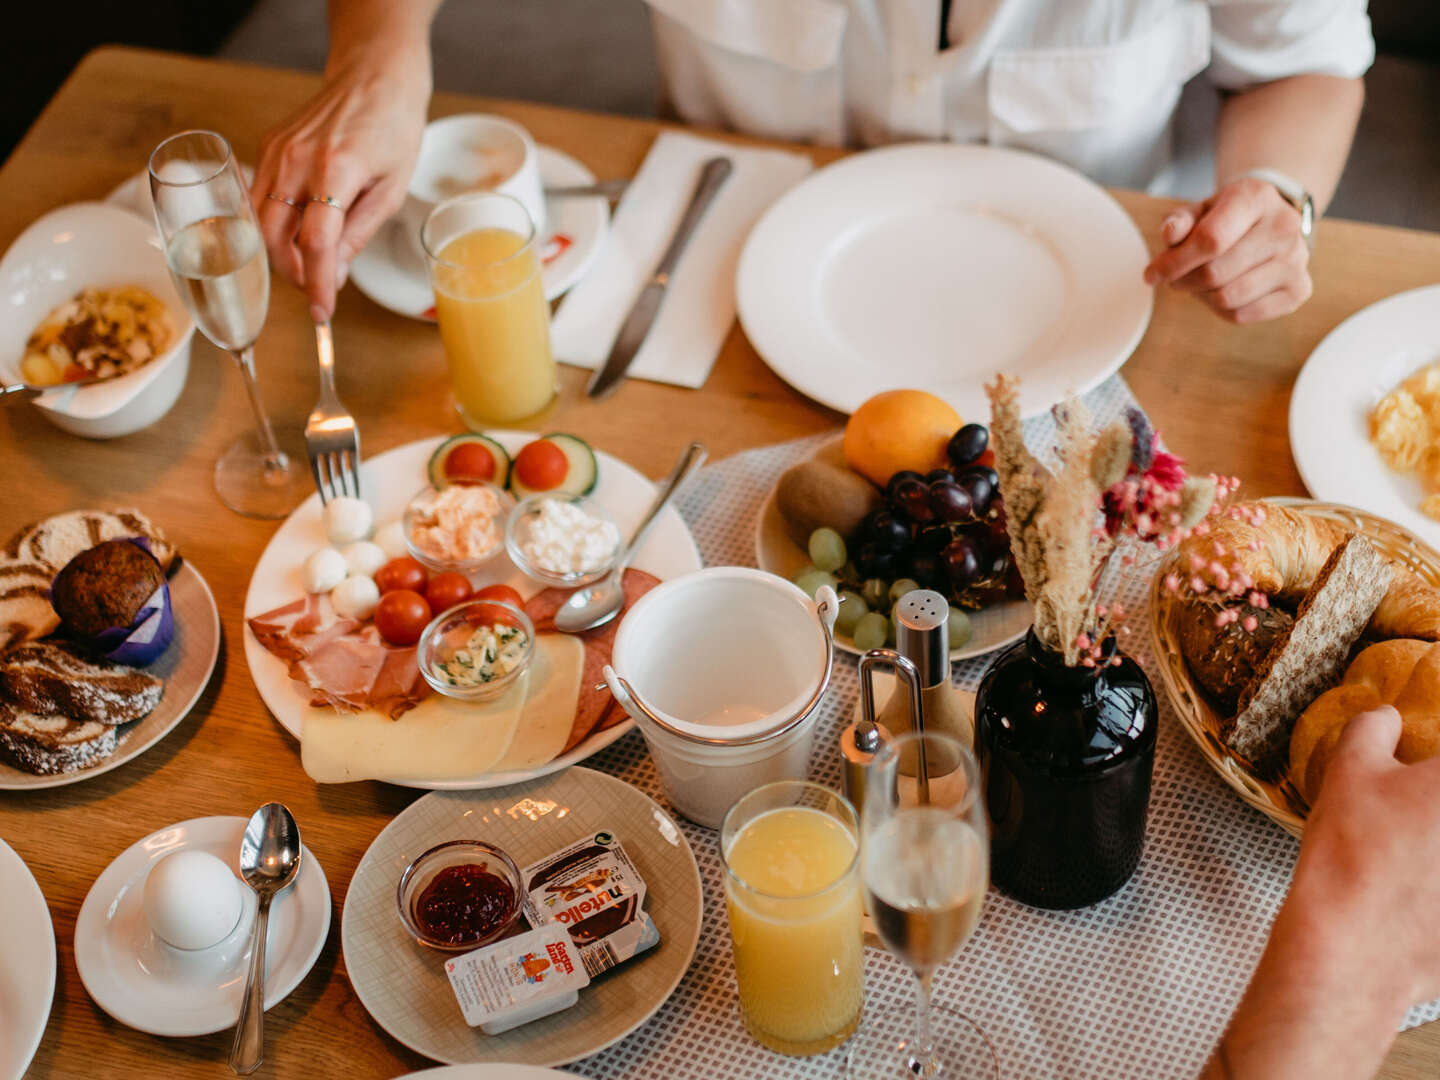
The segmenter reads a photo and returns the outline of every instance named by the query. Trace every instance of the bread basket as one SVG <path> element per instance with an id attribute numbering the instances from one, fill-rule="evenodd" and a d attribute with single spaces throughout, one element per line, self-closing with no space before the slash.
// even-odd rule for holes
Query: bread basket
<path id="1" fill-rule="evenodd" d="M 1301 836 L 1309 806 L 1286 775 L 1271 783 L 1255 775 L 1246 763 L 1233 755 L 1220 738 L 1221 718 L 1192 678 L 1179 647 L 1177 619 L 1181 606 L 1176 597 L 1163 588 L 1163 577 L 1173 569 L 1177 554 L 1173 551 L 1160 562 L 1150 587 L 1150 629 L 1156 661 L 1167 695 L 1179 719 L 1210 765 L 1241 798 L 1295 836 Z M 1440 554 L 1400 526 L 1352 507 L 1295 497 L 1275 497 L 1261 500 L 1268 504 L 1288 507 L 1331 520 L 1366 537 L 1383 554 L 1410 569 L 1431 585 L 1440 586 Z"/>

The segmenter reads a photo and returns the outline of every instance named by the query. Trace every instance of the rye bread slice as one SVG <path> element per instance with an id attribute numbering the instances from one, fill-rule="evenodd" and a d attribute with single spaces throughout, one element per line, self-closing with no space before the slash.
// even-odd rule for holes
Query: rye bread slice
<path id="1" fill-rule="evenodd" d="M 164 693 L 163 680 L 121 664 L 83 656 L 72 647 L 51 640 L 24 644 L 0 659 L 0 700 L 21 711 L 40 716 L 60 716 L 79 722 L 91 722 L 114 726 L 140 719 L 157 707 Z"/>
<path id="2" fill-rule="evenodd" d="M 1264 776 L 1275 776 L 1287 762 L 1290 734 L 1299 715 L 1319 694 L 1339 683 L 1353 647 L 1388 588 L 1393 572 L 1392 566 L 1364 537 L 1352 536 L 1334 549 L 1300 604 L 1292 627 L 1278 638 L 1239 697 L 1237 715 L 1223 726 L 1225 743 Z"/>
<path id="3" fill-rule="evenodd" d="M 24 771 L 41 775 L 68 773 L 91 767 L 109 757 L 128 733 L 114 726 L 87 721 L 76 721 L 58 716 L 40 716 L 0 702 L 0 756 Z"/>

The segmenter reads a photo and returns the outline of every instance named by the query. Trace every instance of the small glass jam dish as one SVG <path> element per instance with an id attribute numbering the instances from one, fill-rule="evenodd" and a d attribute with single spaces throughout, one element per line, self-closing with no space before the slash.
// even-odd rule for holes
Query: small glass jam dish
<path id="1" fill-rule="evenodd" d="M 609 512 L 589 497 L 559 493 L 542 493 L 525 498 L 511 511 L 505 527 L 505 548 L 512 562 L 529 577 L 540 583 L 557 588 L 576 588 L 599 580 L 614 566 L 622 546 L 618 527 Z"/>
<path id="2" fill-rule="evenodd" d="M 479 569 L 504 549 L 506 516 L 513 504 L 512 495 L 492 483 L 451 485 L 441 490 L 428 486 L 417 493 L 408 503 L 401 520 L 403 537 L 410 553 L 432 571 L 469 573 Z"/>
<path id="3" fill-rule="evenodd" d="M 513 927 L 521 914 L 522 874 L 512 858 L 500 848 L 482 841 L 458 840 L 442 843 L 418 855 L 403 872 L 397 887 L 397 901 L 400 917 L 407 930 L 421 945 L 448 952 L 470 951 L 499 939 Z"/>
<path id="4" fill-rule="evenodd" d="M 535 628 L 526 613 L 510 604 L 494 600 L 473 600 L 450 609 L 435 617 L 423 632 L 417 646 L 417 659 L 422 676 L 433 689 L 448 697 L 469 701 L 486 700 L 501 695 L 519 680 L 533 659 Z"/>

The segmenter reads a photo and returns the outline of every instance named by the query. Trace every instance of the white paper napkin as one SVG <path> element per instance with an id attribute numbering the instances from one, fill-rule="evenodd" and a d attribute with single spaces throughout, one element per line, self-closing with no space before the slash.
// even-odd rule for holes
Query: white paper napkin
<path id="1" fill-rule="evenodd" d="M 657 319 L 627 374 L 698 389 L 705 382 L 736 315 L 735 270 L 745 238 L 765 209 L 813 168 L 807 157 L 791 152 L 745 148 L 675 132 L 664 132 L 656 140 L 618 208 L 605 247 L 595 265 L 562 302 L 552 324 L 552 344 L 558 360 L 593 368 L 604 363 L 624 320 L 664 252 L 694 191 L 704 161 L 720 153 L 731 158 L 735 169 L 711 205 L 676 268 Z"/>

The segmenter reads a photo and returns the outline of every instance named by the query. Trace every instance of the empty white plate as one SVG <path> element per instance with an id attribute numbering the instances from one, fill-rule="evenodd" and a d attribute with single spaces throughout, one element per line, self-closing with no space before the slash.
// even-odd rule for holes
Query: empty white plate
<path id="1" fill-rule="evenodd" d="M 51 1008 L 56 978 L 56 953 L 52 924 L 45 898 L 25 863 L 10 846 L 0 839 L 0 936 L 0 1076 L 22 1077 L 43 1036 Z"/>
<path id="2" fill-rule="evenodd" d="M 1316 499 L 1357 507 L 1397 523 L 1431 544 L 1440 543 L 1440 523 L 1419 512 L 1419 503 L 1427 493 L 1419 477 L 1390 470 L 1369 441 L 1369 415 L 1378 401 L 1418 369 L 1440 361 L 1440 284 L 1396 294 L 1356 312 L 1328 334 L 1310 355 L 1296 380 L 1291 397 L 1289 417 L 1290 444 L 1295 463 L 1308 490 Z"/>
<path id="3" fill-rule="evenodd" d="M 737 272 L 737 306 L 746 334 L 770 367 L 799 391 L 846 414 L 876 393 L 895 388 L 922 388 L 949 400 L 966 420 L 990 415 L 983 387 L 998 371 L 1021 377 L 1022 410 L 1032 416 L 1072 393 L 1084 393 L 1120 367 L 1139 341 L 1149 321 L 1154 295 L 1142 279 L 1148 251 L 1131 218 L 1104 190 L 1071 169 L 1029 153 L 970 145 L 914 144 L 857 154 L 816 172 L 768 209 L 747 240 Z"/>
<path id="4" fill-rule="evenodd" d="M 241 921 L 229 937 L 212 949 L 190 952 L 170 948 L 155 937 L 143 910 L 143 887 L 149 871 L 158 860 L 178 850 L 202 850 L 217 856 L 238 873 L 238 854 L 247 819 L 227 816 L 192 819 L 156 831 L 125 850 L 96 879 L 82 905 L 75 928 L 74 953 L 81 980 L 94 1002 L 117 1021 L 150 1034 L 175 1037 L 205 1035 L 234 1026 L 239 1013 L 249 966 L 249 937 L 257 904 L 249 888 Z M 265 1006 L 267 1010 L 285 998 L 309 972 L 327 939 L 331 916 L 331 901 L 325 874 L 310 850 L 302 845 L 302 865 L 294 883 L 272 901 L 268 932 Z"/>

